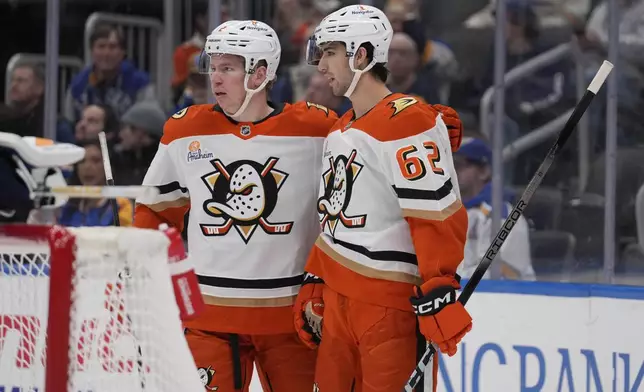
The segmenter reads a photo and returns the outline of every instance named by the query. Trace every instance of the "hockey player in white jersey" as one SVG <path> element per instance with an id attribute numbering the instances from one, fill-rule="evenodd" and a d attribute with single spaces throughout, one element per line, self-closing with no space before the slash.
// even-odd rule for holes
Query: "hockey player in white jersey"
<path id="1" fill-rule="evenodd" d="M 387 54 L 393 31 L 383 12 L 371 6 L 351 5 L 331 14 L 321 21 L 309 43 L 309 60 L 326 76 L 335 95 L 349 97 L 353 106 L 333 127 L 326 139 L 322 159 L 323 165 L 317 206 L 322 230 L 306 264 L 307 275 L 295 305 L 295 323 L 304 342 L 312 346 L 320 340 L 314 390 L 322 392 L 349 391 L 394 391 L 402 389 L 416 365 L 417 357 L 425 348 L 425 341 L 432 341 L 445 355 L 455 355 L 460 339 L 472 328 L 472 320 L 465 308 L 455 300 L 456 289 L 460 288 L 456 269 L 463 259 L 467 228 L 467 213 L 461 202 L 452 156 L 449 133 L 441 112 L 420 103 L 415 97 L 391 93 L 385 85 Z M 435 361 L 425 374 L 435 392 L 437 365 Z"/>
<path id="2" fill-rule="evenodd" d="M 144 180 L 144 185 L 161 186 L 161 196 L 137 199 L 134 226 L 156 229 L 162 222 L 183 229 L 184 215 L 189 211 L 188 240 L 190 258 L 194 263 L 206 305 L 203 316 L 186 324 L 186 337 L 198 367 L 205 390 L 223 392 L 248 391 L 254 363 L 265 391 L 312 391 L 316 352 L 311 350 L 299 341 L 292 320 L 292 307 L 303 277 L 303 271 L 307 256 L 320 230 L 316 214 L 320 166 L 324 138 L 338 116 L 321 105 L 302 103 L 280 105 L 267 102 L 267 87 L 274 80 L 280 58 L 280 41 L 271 27 L 259 21 L 229 21 L 215 28 L 208 37 L 200 62 L 203 70 L 208 73 L 217 104 L 191 106 L 176 113 L 166 122 L 160 146 Z"/>

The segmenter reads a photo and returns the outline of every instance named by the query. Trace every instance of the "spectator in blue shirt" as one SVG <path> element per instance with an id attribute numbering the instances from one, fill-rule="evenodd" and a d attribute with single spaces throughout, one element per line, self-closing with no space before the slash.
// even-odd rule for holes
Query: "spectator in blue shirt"
<path id="1" fill-rule="evenodd" d="M 125 59 L 125 42 L 120 32 L 116 27 L 105 25 L 100 25 L 90 34 L 90 43 L 92 62 L 73 78 L 69 89 L 64 107 L 64 116 L 74 124 L 78 121 L 81 112 L 87 105 L 98 104 L 109 105 L 119 119 L 128 108 L 138 101 L 149 99 L 154 99 L 154 89 L 146 72 L 136 69 L 133 63 Z"/>

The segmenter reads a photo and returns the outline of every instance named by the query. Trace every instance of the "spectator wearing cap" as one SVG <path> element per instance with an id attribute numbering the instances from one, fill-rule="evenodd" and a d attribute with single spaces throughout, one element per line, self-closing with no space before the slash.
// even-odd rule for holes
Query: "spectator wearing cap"
<path id="1" fill-rule="evenodd" d="M 116 148 L 116 154 L 114 180 L 117 185 L 141 185 L 146 172 L 157 150 L 167 116 L 156 102 L 147 101 L 135 104 L 123 116 L 121 120 L 121 129 L 119 135 L 121 142 Z"/>
<path id="2" fill-rule="evenodd" d="M 464 277 L 470 277 L 478 265 L 490 245 L 493 233 L 491 213 L 492 203 L 491 169 L 492 151 L 482 137 L 465 137 L 460 148 L 454 155 L 454 163 L 463 203 L 468 211 L 468 235 L 465 250 L 465 257 L 463 262 L 459 267 L 458 273 Z M 510 279 L 535 280 L 535 274 L 532 265 L 530 250 L 529 231 L 528 222 L 521 216 L 498 254 L 496 262 L 502 263 L 502 277 Z M 502 219 L 506 219 L 512 207 L 510 203 L 512 193 L 506 192 L 504 196 L 505 201 L 501 215 Z M 490 278 L 488 272 L 485 278 Z"/>
<path id="3" fill-rule="evenodd" d="M 64 115 L 72 124 L 77 122 L 83 109 L 88 105 L 99 104 L 110 106 L 119 119 L 134 103 L 148 99 L 153 99 L 155 95 L 154 88 L 147 73 L 136 68 L 133 63 L 125 59 L 125 41 L 119 29 L 113 26 L 105 25 L 99 25 L 90 35 L 91 64 L 86 67 L 72 79 L 64 105 Z"/>

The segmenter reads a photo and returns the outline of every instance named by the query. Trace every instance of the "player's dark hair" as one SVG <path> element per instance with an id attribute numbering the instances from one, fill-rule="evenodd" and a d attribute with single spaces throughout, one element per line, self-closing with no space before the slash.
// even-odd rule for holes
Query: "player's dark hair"
<path id="1" fill-rule="evenodd" d="M 387 80 L 389 73 L 385 63 L 376 63 L 369 71 L 375 78 L 385 83 Z M 360 46 L 364 47 L 367 53 L 367 63 L 369 63 L 373 60 L 374 50 L 374 46 L 370 43 L 365 43 Z"/>
<path id="2" fill-rule="evenodd" d="M 376 63 L 368 72 L 374 76 L 377 79 L 385 83 L 387 80 L 389 73 L 385 63 Z M 367 56 L 366 60 L 368 65 L 373 59 L 374 51 L 374 46 L 368 42 L 361 45 L 367 52 Z M 339 42 L 344 46 L 346 51 L 346 44 L 343 42 Z"/>

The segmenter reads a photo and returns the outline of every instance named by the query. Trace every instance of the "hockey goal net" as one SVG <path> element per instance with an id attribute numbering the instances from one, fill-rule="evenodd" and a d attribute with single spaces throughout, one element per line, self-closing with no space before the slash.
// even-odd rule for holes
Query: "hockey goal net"
<path id="1" fill-rule="evenodd" d="M 14 225 L 0 227 L 0 392 L 60 392 L 203 391 L 195 365 L 184 338 L 169 271 L 168 250 L 172 240 L 161 231 L 111 227 L 91 228 L 75 228 Z"/>

